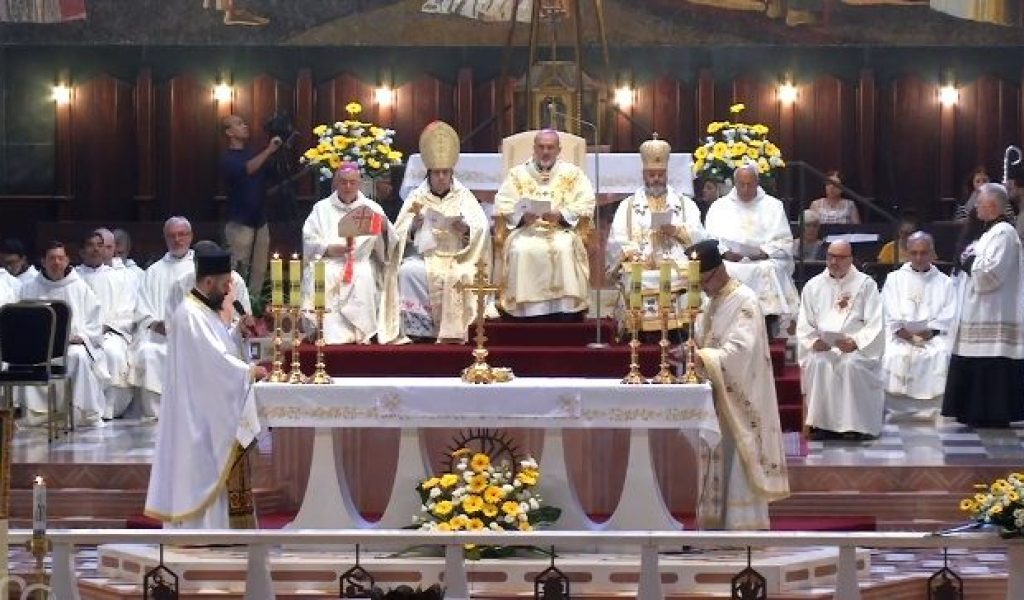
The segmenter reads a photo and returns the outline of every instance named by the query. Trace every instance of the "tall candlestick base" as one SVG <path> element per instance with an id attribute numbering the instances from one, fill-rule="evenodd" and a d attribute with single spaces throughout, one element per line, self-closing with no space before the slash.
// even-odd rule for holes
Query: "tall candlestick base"
<path id="1" fill-rule="evenodd" d="M 299 384 L 308 383 L 309 378 L 302 374 L 299 351 L 299 347 L 301 338 L 300 331 L 301 311 L 299 307 L 292 307 L 290 311 L 292 320 L 291 335 L 291 359 L 290 372 L 285 380 L 290 384 Z"/>
<path id="2" fill-rule="evenodd" d="M 629 371 L 625 377 L 621 381 L 622 384 L 645 384 L 649 383 L 640 370 L 639 363 L 639 349 L 641 345 L 639 338 L 639 333 L 641 314 L 640 309 L 630 309 L 632 339 L 629 343 L 630 351 L 630 362 Z"/>
<path id="3" fill-rule="evenodd" d="M 482 260 L 476 264 L 477 269 L 473 280 L 469 283 L 461 281 L 455 284 L 456 289 L 462 292 L 472 293 L 476 295 L 475 337 L 476 347 L 473 351 L 474 362 L 460 372 L 462 381 L 473 384 L 489 384 L 509 381 L 515 376 L 510 368 L 492 367 L 487 363 L 488 351 L 485 346 L 487 339 L 485 332 L 484 318 L 486 293 L 493 293 L 500 294 L 501 287 L 489 282 L 486 275 L 486 263 Z"/>
<path id="4" fill-rule="evenodd" d="M 35 559 L 35 564 L 28 585 L 31 591 L 24 597 L 30 600 L 48 600 L 49 596 L 49 579 L 45 571 L 44 564 L 46 556 L 52 549 L 52 544 L 49 538 L 43 533 L 36 531 L 30 539 L 25 542 L 25 547 Z"/>
<path id="5" fill-rule="evenodd" d="M 650 381 L 654 384 L 676 384 L 679 380 L 671 371 L 668 354 L 670 345 L 668 338 L 668 326 L 670 311 L 668 307 L 660 308 L 661 318 L 661 338 L 659 342 L 660 352 L 660 370 Z"/>
<path id="6" fill-rule="evenodd" d="M 282 320 L 283 313 L 285 309 L 280 305 L 272 305 L 271 310 L 274 321 L 274 330 L 272 362 L 272 368 L 267 380 L 274 383 L 279 383 L 287 381 L 288 377 L 283 370 L 283 354 L 282 347 L 283 343 Z"/>
<path id="7" fill-rule="evenodd" d="M 694 329 L 696 318 L 700 311 L 691 307 L 688 311 L 689 316 L 688 323 L 688 329 L 689 333 L 687 343 L 686 371 L 682 378 L 682 383 L 687 384 L 696 384 L 703 383 L 703 379 L 698 375 L 696 371 L 694 358 L 697 350 Z"/>
<path id="8" fill-rule="evenodd" d="M 325 367 L 323 349 L 326 344 L 323 333 L 323 328 L 324 314 L 328 311 L 323 308 L 316 308 L 315 311 L 317 327 L 317 338 L 315 342 L 316 350 L 316 360 L 314 373 L 311 379 L 311 383 L 316 384 L 328 384 L 332 383 L 332 378 L 328 374 Z"/>

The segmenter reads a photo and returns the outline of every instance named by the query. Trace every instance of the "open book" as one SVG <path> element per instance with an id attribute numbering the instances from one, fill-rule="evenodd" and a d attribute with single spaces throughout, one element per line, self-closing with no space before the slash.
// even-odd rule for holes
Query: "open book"
<path id="1" fill-rule="evenodd" d="M 652 211 L 651 216 L 651 229 L 657 229 L 665 225 L 672 225 L 672 213 L 667 211 L 663 212 L 656 212 Z"/>
<path id="2" fill-rule="evenodd" d="M 724 245 L 731 251 L 746 257 L 753 257 L 761 254 L 761 249 L 759 245 L 747 244 L 730 240 L 723 240 Z"/>
<path id="3" fill-rule="evenodd" d="M 445 230 L 450 230 L 454 224 L 463 221 L 463 217 L 460 215 L 449 216 L 430 208 L 427 208 L 423 213 L 425 223 L 430 227 Z"/>
<path id="4" fill-rule="evenodd" d="M 903 328 L 913 334 L 920 333 L 928 330 L 929 329 L 927 320 L 909 320 L 905 321 L 898 321 L 894 324 L 897 330 Z"/>
<path id="5" fill-rule="evenodd" d="M 342 238 L 352 238 L 367 235 L 379 235 L 383 229 L 383 217 L 367 206 L 361 206 L 354 209 L 342 217 L 338 225 L 338 236 Z"/>
<path id="6" fill-rule="evenodd" d="M 846 337 L 845 332 L 824 330 L 819 329 L 817 333 L 818 337 L 824 342 L 830 346 L 835 346 L 838 341 Z"/>
<path id="7" fill-rule="evenodd" d="M 552 205 L 550 200 L 523 198 L 518 201 L 516 205 L 516 211 L 520 214 L 531 213 L 538 216 L 541 216 L 552 211 Z"/>

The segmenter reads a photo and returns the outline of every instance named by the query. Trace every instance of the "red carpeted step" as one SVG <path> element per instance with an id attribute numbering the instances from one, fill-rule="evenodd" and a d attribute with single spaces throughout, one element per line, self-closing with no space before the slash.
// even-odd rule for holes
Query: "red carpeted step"
<path id="1" fill-rule="evenodd" d="M 597 340 L 597 319 L 590 319 L 579 323 L 530 323 L 494 321 L 488 321 L 485 332 L 488 339 L 488 346 L 584 346 Z M 614 343 L 615 323 L 611 319 L 602 318 L 600 336 L 603 343 Z M 473 343 L 475 328 L 469 327 L 469 341 Z"/>
<path id="2" fill-rule="evenodd" d="M 781 375 L 776 375 L 775 382 L 781 423 L 783 431 L 801 431 L 803 424 L 802 393 L 800 387 L 800 368 L 796 365 L 786 365 Z"/>
<path id="3" fill-rule="evenodd" d="M 782 375 L 785 366 L 786 344 L 785 340 L 772 340 L 769 345 L 772 364 L 773 372 L 776 377 Z"/>

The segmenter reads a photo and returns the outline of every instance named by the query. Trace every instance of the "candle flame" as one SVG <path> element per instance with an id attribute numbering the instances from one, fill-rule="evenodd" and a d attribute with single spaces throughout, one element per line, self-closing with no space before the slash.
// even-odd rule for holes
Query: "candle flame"
<path id="1" fill-rule="evenodd" d="M 691 254 L 691 259 L 693 260 L 697 260 L 698 258 L 698 253 L 695 251 L 694 250 Z"/>
<path id="2" fill-rule="evenodd" d="M 274 260 L 278 260 L 280 257 L 279 253 L 275 252 L 272 257 Z"/>
<path id="3" fill-rule="evenodd" d="M 292 256 L 292 260 L 298 260 L 299 258 L 299 257 L 298 253 L 293 253 Z"/>
<path id="4" fill-rule="evenodd" d="M 35 484 L 38 485 L 46 485 L 42 476 L 36 476 L 34 480 Z"/>

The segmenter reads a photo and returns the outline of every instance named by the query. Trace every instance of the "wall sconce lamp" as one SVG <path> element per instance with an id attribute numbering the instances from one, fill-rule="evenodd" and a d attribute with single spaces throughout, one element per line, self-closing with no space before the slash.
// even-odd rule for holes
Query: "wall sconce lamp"
<path id="1" fill-rule="evenodd" d="M 213 97 L 216 102 L 221 103 L 231 102 L 233 95 L 233 87 L 227 83 L 221 82 L 214 86 L 213 91 Z"/>
<path id="2" fill-rule="evenodd" d="M 942 105 L 948 107 L 956 105 L 959 101 L 960 94 L 956 86 L 951 84 L 947 84 L 940 87 L 938 91 L 939 100 Z"/>
<path id="3" fill-rule="evenodd" d="M 635 90 L 627 85 L 623 85 L 616 88 L 614 92 L 614 103 L 621 109 L 628 109 L 634 104 Z"/>
<path id="4" fill-rule="evenodd" d="M 59 105 L 66 105 L 70 103 L 72 96 L 72 88 L 64 83 L 58 83 L 52 87 L 51 97 L 54 102 Z"/>
<path id="5" fill-rule="evenodd" d="M 799 94 L 798 88 L 793 84 L 791 80 L 786 80 L 778 86 L 777 93 L 779 101 L 783 104 L 792 104 L 797 101 Z"/>
<path id="6" fill-rule="evenodd" d="M 380 106 L 385 107 L 389 107 L 395 102 L 395 90 L 387 85 L 381 85 L 375 89 L 374 94 L 375 101 Z"/>

